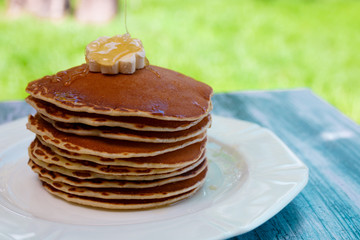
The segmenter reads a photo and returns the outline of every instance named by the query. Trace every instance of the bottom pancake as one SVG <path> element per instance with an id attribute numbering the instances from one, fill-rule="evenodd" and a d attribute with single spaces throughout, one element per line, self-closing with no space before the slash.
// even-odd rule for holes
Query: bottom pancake
<path id="1" fill-rule="evenodd" d="M 192 178 L 185 180 L 171 183 L 160 186 L 147 188 L 98 188 L 78 187 L 58 182 L 53 181 L 48 178 L 39 176 L 40 180 L 50 185 L 56 189 L 64 192 L 79 196 L 93 197 L 97 198 L 106 199 L 148 199 L 165 198 L 181 194 L 187 192 L 196 188 L 202 185 L 204 181 L 206 176 L 207 168 L 205 168 L 200 174 Z"/>
<path id="2" fill-rule="evenodd" d="M 50 185 L 44 182 L 43 183 L 44 188 L 49 192 L 54 195 L 70 202 L 97 208 L 103 208 L 117 210 L 134 210 L 160 207 L 174 203 L 189 197 L 195 194 L 201 187 L 201 186 L 187 192 L 174 196 L 165 198 L 155 199 L 120 199 L 122 200 L 114 199 L 105 199 L 90 197 L 78 196 L 63 192 L 54 188 Z"/>

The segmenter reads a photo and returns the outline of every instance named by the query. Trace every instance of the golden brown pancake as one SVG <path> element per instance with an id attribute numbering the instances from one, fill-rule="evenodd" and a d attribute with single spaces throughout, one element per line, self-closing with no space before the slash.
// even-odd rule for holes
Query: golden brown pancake
<path id="1" fill-rule="evenodd" d="M 28 163 L 32 170 L 40 176 L 48 178 L 53 181 L 60 182 L 75 186 L 81 187 L 104 188 L 146 188 L 160 186 L 165 184 L 174 182 L 181 181 L 194 177 L 202 172 L 207 166 L 205 163 L 200 165 L 189 171 L 182 174 L 176 176 L 163 179 L 148 181 L 128 181 L 120 180 L 94 179 L 80 179 L 73 177 L 68 176 L 57 172 L 50 171 L 34 163 L 33 161 L 29 160 Z"/>
<path id="2" fill-rule="evenodd" d="M 63 192 L 58 190 L 54 188 L 48 184 L 43 182 L 43 185 L 46 190 L 52 194 L 64 199 L 70 202 L 74 203 L 93 207 L 102 208 L 121 210 L 144 209 L 160 207 L 174 203 L 189 197 L 195 194 L 201 187 L 201 186 L 195 189 L 188 192 L 167 198 L 157 199 L 107 199 L 95 198 L 91 197 L 79 196 Z"/>
<path id="3" fill-rule="evenodd" d="M 116 116 L 110 116 L 98 114 L 94 114 L 83 112 L 75 112 L 69 111 L 65 109 L 60 108 L 52 104 L 35 98 L 31 96 L 26 97 L 26 101 L 37 110 L 37 112 L 55 121 L 66 123 L 80 123 L 92 126 L 98 126 L 121 127 L 136 130 L 147 131 L 170 132 L 184 130 L 189 128 L 197 124 L 203 118 L 200 118 L 194 121 L 169 121 L 150 118 L 140 117 Z"/>
<path id="4" fill-rule="evenodd" d="M 201 158 L 196 162 L 190 165 L 180 169 L 167 173 L 156 174 L 146 175 L 112 175 L 97 173 L 90 171 L 78 170 L 68 169 L 64 167 L 54 164 L 50 164 L 45 162 L 38 159 L 30 153 L 30 158 L 32 162 L 41 167 L 53 172 L 57 172 L 68 176 L 80 179 L 97 179 L 118 180 L 141 181 L 148 181 L 167 178 L 177 176 L 196 168 L 198 166 L 202 164 L 207 164 L 205 156 Z"/>
<path id="5" fill-rule="evenodd" d="M 48 178 L 40 176 L 40 180 L 45 182 L 58 190 L 68 193 L 80 196 L 92 197 L 106 199 L 148 199 L 165 198 L 187 192 L 200 186 L 204 180 L 206 175 L 207 169 L 205 168 L 201 173 L 191 178 L 184 180 L 166 184 L 160 186 L 145 188 L 101 188 L 79 187 L 59 182 L 55 182 Z"/>
<path id="6" fill-rule="evenodd" d="M 180 131 L 172 132 L 165 132 L 143 131 L 137 131 L 124 128 L 114 127 L 94 127 L 82 124 L 76 124 L 64 123 L 51 120 L 44 116 L 40 115 L 43 119 L 52 124 L 53 127 L 60 131 L 73 134 L 84 136 L 92 136 L 108 138 L 113 139 L 133 141 L 142 142 L 165 143 L 176 142 L 180 141 L 185 140 L 198 135 L 206 131 L 209 127 L 211 123 L 211 119 L 210 115 L 205 117 L 197 124 L 188 129 Z"/>
<path id="7" fill-rule="evenodd" d="M 71 111 L 93 113 L 114 116 L 132 116 L 154 118 L 163 120 L 190 121 L 196 120 L 208 114 L 211 109 L 210 99 L 213 93 L 211 87 L 182 74 L 171 70 L 155 66 L 149 66 L 143 69 L 137 70 L 134 74 L 128 75 L 123 74 L 113 75 L 105 75 L 100 73 L 86 72 L 87 65 L 85 64 L 58 73 L 53 76 L 48 76 L 29 83 L 26 89 L 27 92 L 34 97 Z"/>
<path id="8" fill-rule="evenodd" d="M 155 174 L 168 173 L 176 170 L 179 168 L 138 168 L 123 166 L 118 166 L 104 165 L 82 160 L 76 160 L 67 158 L 56 154 L 49 148 L 42 146 L 40 142 L 36 138 L 33 144 L 30 145 L 29 150 L 29 155 L 30 155 L 37 159 L 50 164 L 54 164 L 68 169 L 89 171 L 102 174 L 115 175 L 148 175 Z"/>
<path id="9" fill-rule="evenodd" d="M 40 138 L 36 139 L 41 143 L 40 147 L 50 148 L 53 152 L 61 156 L 73 159 L 83 160 L 105 165 L 112 166 L 124 166 L 142 168 L 181 168 L 189 165 L 193 163 L 199 159 L 205 150 L 206 139 L 202 140 L 201 142 L 195 143 L 181 149 L 159 155 L 147 157 L 121 158 L 105 158 L 93 155 L 81 154 L 71 152 L 56 147 L 45 142 Z"/>
<path id="10" fill-rule="evenodd" d="M 125 158 L 138 157 L 153 156 L 183 148 L 197 142 L 202 141 L 206 136 L 205 132 L 199 135 L 185 140 L 173 143 L 153 143 L 135 142 L 120 140 L 116 140 L 97 137 L 85 137 L 64 133 L 57 130 L 49 123 L 44 120 L 37 114 L 35 117 L 29 115 L 29 120 L 27 124 L 28 129 L 42 138 L 42 140 L 59 148 L 73 152 L 83 154 L 89 154 L 109 158 Z"/>

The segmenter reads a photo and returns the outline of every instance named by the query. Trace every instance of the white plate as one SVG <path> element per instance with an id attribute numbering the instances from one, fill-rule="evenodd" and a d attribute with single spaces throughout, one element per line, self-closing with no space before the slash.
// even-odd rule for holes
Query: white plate
<path id="1" fill-rule="evenodd" d="M 0 239 L 155 239 L 213 239 L 226 238 L 250 231 L 268 220 L 288 204 L 306 185 L 308 178 L 308 168 L 270 131 L 248 122 L 214 116 L 212 127 L 209 131 L 208 156 L 209 162 L 209 172 L 205 186 L 192 198 L 164 208 L 140 211 L 110 211 L 88 208 L 68 203 L 49 194 L 42 188 L 36 176 L 27 165 L 27 147 L 34 137 L 25 127 L 26 118 L 0 126 Z"/>

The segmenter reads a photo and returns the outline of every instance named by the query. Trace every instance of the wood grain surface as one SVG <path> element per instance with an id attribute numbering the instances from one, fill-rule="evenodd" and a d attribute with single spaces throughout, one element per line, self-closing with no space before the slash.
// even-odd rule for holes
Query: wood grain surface
<path id="1" fill-rule="evenodd" d="M 239 92 L 220 94 L 215 94 L 213 98 L 214 107 L 213 114 L 254 122 L 273 131 L 309 168 L 309 182 L 302 192 L 287 206 L 275 216 L 255 230 L 231 239 L 360 239 L 360 127 L 332 106 L 315 95 L 310 90 L 304 89 L 299 90 Z M 17 102 L 6 102 L 0 103 L 0 124 L 26 116 L 34 111 L 23 101 Z"/>

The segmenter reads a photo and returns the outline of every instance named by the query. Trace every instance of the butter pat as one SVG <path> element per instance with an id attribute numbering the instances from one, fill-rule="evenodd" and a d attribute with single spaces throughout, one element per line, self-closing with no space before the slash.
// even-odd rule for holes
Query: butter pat
<path id="1" fill-rule="evenodd" d="M 100 72 L 104 74 L 132 74 L 138 69 L 145 68 L 145 52 L 142 44 L 139 39 L 131 38 L 129 34 L 125 34 L 123 35 L 118 35 L 111 37 L 101 37 L 94 41 L 88 44 L 86 48 L 86 61 L 89 66 L 89 70 L 92 72 Z"/>

